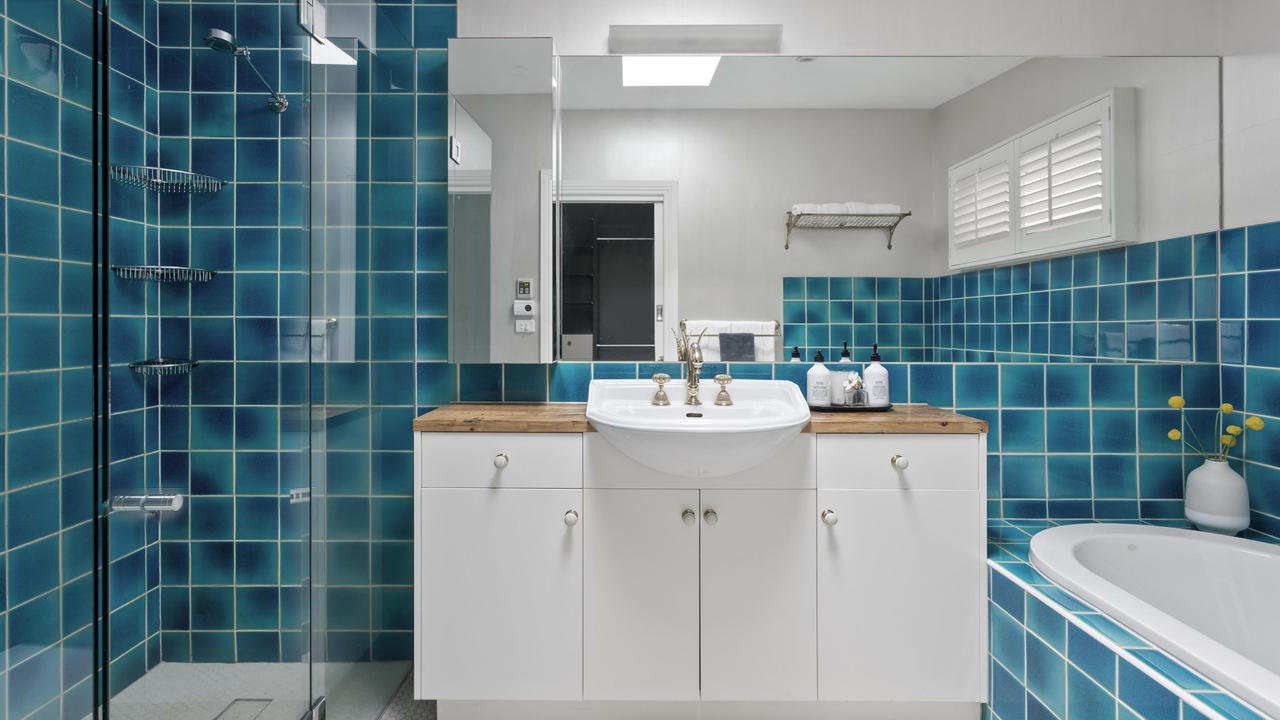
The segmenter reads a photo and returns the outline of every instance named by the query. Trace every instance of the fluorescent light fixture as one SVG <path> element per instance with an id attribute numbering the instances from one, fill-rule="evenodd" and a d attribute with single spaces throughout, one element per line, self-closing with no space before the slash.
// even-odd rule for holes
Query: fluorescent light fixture
<path id="1" fill-rule="evenodd" d="M 311 55 L 310 62 L 314 65 L 356 65 L 357 61 L 343 50 L 327 40 L 311 36 Z"/>
<path id="2" fill-rule="evenodd" d="M 629 87 L 646 86 L 674 86 L 689 87 L 710 85 L 721 58 L 720 56 L 698 55 L 692 56 L 652 55 L 623 55 L 622 61 L 623 86 Z"/>

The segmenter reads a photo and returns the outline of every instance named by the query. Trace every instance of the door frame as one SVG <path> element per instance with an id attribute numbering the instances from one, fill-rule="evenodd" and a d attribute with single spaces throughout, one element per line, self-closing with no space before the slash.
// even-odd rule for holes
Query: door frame
<path id="1" fill-rule="evenodd" d="M 661 322 L 655 318 L 655 348 L 658 361 L 676 361 L 675 338 L 671 331 L 677 328 L 679 322 L 678 303 L 678 183 L 674 181 L 571 181 L 561 180 L 556 203 L 653 203 L 655 207 L 655 297 L 662 298 L 663 313 Z M 558 256 L 562 249 L 560 229 L 555 240 L 554 252 Z M 561 333 L 557 324 L 555 343 L 559 348 Z"/>

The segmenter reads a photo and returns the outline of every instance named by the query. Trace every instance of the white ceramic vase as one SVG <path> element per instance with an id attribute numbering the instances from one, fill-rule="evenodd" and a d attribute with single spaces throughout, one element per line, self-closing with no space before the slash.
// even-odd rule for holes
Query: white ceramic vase
<path id="1" fill-rule="evenodd" d="M 1233 535 L 1248 527 L 1250 522 L 1250 509 L 1247 485 L 1243 477 L 1223 461 L 1206 459 L 1203 464 L 1188 474 L 1185 493 L 1185 516 L 1202 531 Z"/>

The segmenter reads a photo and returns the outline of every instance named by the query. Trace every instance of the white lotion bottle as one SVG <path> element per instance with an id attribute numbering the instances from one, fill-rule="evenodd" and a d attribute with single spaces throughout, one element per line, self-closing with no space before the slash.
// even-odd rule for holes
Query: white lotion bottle
<path id="1" fill-rule="evenodd" d="M 809 405 L 815 407 L 828 407 L 831 403 L 831 375 L 824 363 L 824 357 L 819 349 L 814 358 L 814 363 L 807 372 L 806 378 L 807 400 Z"/>
<path id="2" fill-rule="evenodd" d="M 888 407 L 890 403 L 889 382 L 888 371 L 880 362 L 880 356 L 878 352 L 878 345 L 873 345 L 873 352 L 870 357 L 870 364 L 864 369 L 863 378 L 867 394 L 867 406 L 872 407 Z"/>
<path id="3" fill-rule="evenodd" d="M 845 391 L 844 386 L 853 368 L 850 354 L 846 340 L 843 345 L 838 363 L 830 370 L 830 405 L 835 406 L 843 406 L 849 404 Z"/>

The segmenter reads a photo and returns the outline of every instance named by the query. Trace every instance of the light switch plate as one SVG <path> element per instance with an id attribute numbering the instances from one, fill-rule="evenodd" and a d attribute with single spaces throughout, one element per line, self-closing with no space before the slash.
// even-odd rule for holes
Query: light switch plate
<path id="1" fill-rule="evenodd" d="M 533 292 L 534 280 L 531 278 L 518 278 L 516 284 L 516 298 L 524 300 L 533 299 Z"/>
<path id="2" fill-rule="evenodd" d="M 537 315 L 537 303 L 531 300 L 517 300 L 513 302 L 513 314 L 518 317 L 531 317 Z"/>
<path id="3" fill-rule="evenodd" d="M 517 334 L 531 334 L 536 332 L 536 320 L 531 318 L 527 319 L 516 319 L 515 328 Z"/>

